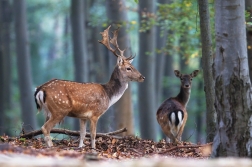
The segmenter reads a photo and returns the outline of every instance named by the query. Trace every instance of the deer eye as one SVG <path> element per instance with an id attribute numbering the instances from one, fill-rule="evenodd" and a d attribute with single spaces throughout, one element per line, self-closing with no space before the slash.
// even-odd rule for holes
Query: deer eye
<path id="1" fill-rule="evenodd" d="M 127 71 L 131 71 L 131 68 L 127 67 L 126 69 Z"/>
<path id="2" fill-rule="evenodd" d="M 192 81 L 192 77 L 190 80 Z"/>

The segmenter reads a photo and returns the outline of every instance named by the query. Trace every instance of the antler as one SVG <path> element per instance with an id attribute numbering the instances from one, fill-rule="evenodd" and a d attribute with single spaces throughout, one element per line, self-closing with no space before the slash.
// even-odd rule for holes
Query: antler
<path id="1" fill-rule="evenodd" d="M 99 34 L 103 35 L 102 36 L 102 40 L 98 40 L 98 42 L 103 44 L 105 46 L 117 57 L 119 56 L 125 58 L 123 59 L 129 60 L 134 59 L 132 58 L 136 57 L 131 55 L 131 56 L 127 58 L 124 55 L 124 53 L 126 49 L 122 50 L 121 51 L 117 42 L 117 38 L 119 30 L 119 28 L 118 28 L 111 33 L 113 33 L 113 37 L 112 40 L 109 36 L 109 30 L 111 26 L 111 24 L 109 27 Z M 115 47 L 115 49 L 111 48 L 110 43 Z M 116 52 L 118 51 L 119 53 Z"/>

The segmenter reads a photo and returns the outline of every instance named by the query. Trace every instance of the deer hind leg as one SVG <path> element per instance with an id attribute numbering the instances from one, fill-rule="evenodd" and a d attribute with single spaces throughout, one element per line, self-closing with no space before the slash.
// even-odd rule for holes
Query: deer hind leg
<path id="1" fill-rule="evenodd" d="M 50 132 L 52 128 L 64 118 L 64 116 L 56 116 L 58 117 L 51 116 L 47 122 L 41 127 L 41 129 L 44 135 L 44 139 L 46 143 L 46 144 L 48 147 L 52 147 L 53 145 L 50 135 Z"/>
<path id="2" fill-rule="evenodd" d="M 80 148 L 84 146 L 83 142 L 85 138 L 86 134 L 86 128 L 87 120 L 85 119 L 81 119 L 79 120 L 80 122 L 80 135 L 79 148 Z"/>
<path id="3" fill-rule="evenodd" d="M 91 119 L 90 120 L 90 127 L 91 141 L 91 148 L 94 149 L 95 149 L 95 145 L 96 131 L 97 124 L 98 118 L 93 118 Z"/>
<path id="4" fill-rule="evenodd" d="M 182 134 L 184 130 L 184 128 L 186 124 L 187 120 L 187 116 L 186 114 L 183 120 L 183 123 L 180 128 L 178 132 L 177 138 L 179 141 L 183 141 L 181 139 Z"/>

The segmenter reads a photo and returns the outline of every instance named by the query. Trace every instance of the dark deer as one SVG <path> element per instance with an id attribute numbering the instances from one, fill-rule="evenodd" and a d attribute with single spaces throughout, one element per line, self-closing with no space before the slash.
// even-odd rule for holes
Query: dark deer
<path id="1" fill-rule="evenodd" d="M 192 78 L 196 77 L 199 71 L 200 70 L 196 70 L 189 74 L 181 74 L 179 70 L 174 70 L 175 75 L 179 78 L 180 78 L 181 84 L 180 90 L 179 94 L 175 97 L 172 97 L 165 100 L 158 109 L 156 115 L 157 120 L 162 129 L 163 133 L 171 140 L 169 141 L 177 143 L 181 140 L 181 136 L 183 132 L 187 119 L 188 115 L 187 114 L 186 107 L 190 97 L 192 82 Z"/>
<path id="2" fill-rule="evenodd" d="M 46 114 L 46 123 L 41 127 L 45 141 L 48 147 L 54 146 L 53 145 L 50 135 L 51 129 L 58 123 L 62 121 L 65 116 L 80 118 L 80 138 L 79 147 L 83 147 L 83 143 L 86 133 L 86 124 L 88 120 L 90 121 L 91 147 L 95 149 L 95 143 L 97 122 L 101 115 L 105 113 L 108 109 L 111 106 L 119 100 L 128 86 L 128 82 L 131 81 L 144 82 L 145 77 L 138 72 L 132 65 L 133 57 L 131 56 L 127 58 L 123 55 L 125 50 L 120 50 L 117 43 L 118 29 L 113 32 L 113 38 L 109 38 L 109 32 L 110 26 L 101 33 L 103 39 L 99 42 L 107 47 L 117 58 L 117 63 L 108 83 L 104 84 L 92 83 L 81 83 L 63 80 L 55 79 L 45 83 L 37 88 L 34 95 L 36 104 L 39 110 L 44 109 Z M 112 44 L 113 48 L 109 45 Z"/>

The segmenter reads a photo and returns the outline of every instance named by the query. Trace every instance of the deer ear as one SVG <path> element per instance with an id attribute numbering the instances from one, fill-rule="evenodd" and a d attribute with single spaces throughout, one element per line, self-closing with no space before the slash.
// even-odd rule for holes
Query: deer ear
<path id="1" fill-rule="evenodd" d="M 181 74 L 179 70 L 174 70 L 174 72 L 175 76 L 180 77 L 181 77 Z"/>
<path id="2" fill-rule="evenodd" d="M 199 70 L 194 70 L 190 75 L 192 78 L 197 76 L 199 72 Z"/>
<path id="3" fill-rule="evenodd" d="M 117 61 L 117 65 L 119 66 L 123 65 L 124 61 L 122 57 L 120 56 L 118 56 Z"/>

